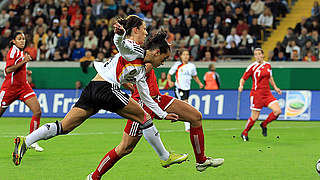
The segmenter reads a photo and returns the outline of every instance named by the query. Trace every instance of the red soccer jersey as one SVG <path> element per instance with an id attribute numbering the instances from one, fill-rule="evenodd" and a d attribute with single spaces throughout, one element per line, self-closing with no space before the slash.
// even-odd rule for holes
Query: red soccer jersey
<path id="1" fill-rule="evenodd" d="M 258 62 L 254 62 L 247 67 L 246 71 L 242 77 L 245 81 L 246 80 L 250 77 L 252 78 L 252 91 L 256 91 L 261 90 L 266 91 L 270 91 L 269 80 L 272 75 L 272 71 L 270 63 L 266 62 L 259 64 Z"/>
<path id="2" fill-rule="evenodd" d="M 5 73 L 5 79 L 2 86 L 3 87 L 18 86 L 27 82 L 26 77 L 26 65 L 25 63 L 22 67 L 13 72 L 6 74 L 6 70 Z M 13 45 L 9 51 L 6 58 L 6 67 L 5 69 L 20 62 L 24 59 L 24 55 L 23 51 L 22 51 L 14 45 Z"/>
<path id="3" fill-rule="evenodd" d="M 146 73 L 146 78 L 148 79 L 146 79 L 149 89 L 151 98 L 152 97 L 153 97 L 157 95 L 160 95 L 160 92 L 158 87 L 157 80 L 154 70 L 152 69 L 150 72 Z M 134 98 L 139 98 L 139 95 L 136 85 L 134 85 L 134 92 L 132 96 Z"/>

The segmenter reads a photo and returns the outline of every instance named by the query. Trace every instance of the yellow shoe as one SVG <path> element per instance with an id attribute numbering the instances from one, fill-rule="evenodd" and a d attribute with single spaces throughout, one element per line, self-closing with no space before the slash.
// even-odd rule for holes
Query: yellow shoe
<path id="1" fill-rule="evenodd" d="M 171 152 L 168 159 L 166 160 L 160 160 L 160 163 L 162 167 L 166 168 L 173 164 L 179 164 L 187 160 L 188 156 L 188 154 L 178 154 Z"/>
<path id="2" fill-rule="evenodd" d="M 13 161 L 17 167 L 18 164 L 19 166 L 21 162 L 23 156 L 27 150 L 27 147 L 25 141 L 26 138 L 22 136 L 19 136 L 15 138 L 14 141 L 15 146 L 14 151 L 12 154 L 13 156 Z"/>

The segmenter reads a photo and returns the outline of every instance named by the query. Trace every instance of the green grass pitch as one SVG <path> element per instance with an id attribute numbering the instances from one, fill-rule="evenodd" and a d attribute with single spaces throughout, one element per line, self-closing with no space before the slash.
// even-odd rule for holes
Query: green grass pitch
<path id="1" fill-rule="evenodd" d="M 258 121 L 249 134 L 250 142 L 242 142 L 239 136 L 246 122 L 231 120 L 207 120 L 203 122 L 205 137 L 205 151 L 208 156 L 225 158 L 225 164 L 218 168 L 209 168 L 204 172 L 200 173 L 195 170 L 195 160 L 188 133 L 184 132 L 183 122 L 172 123 L 164 121 L 154 121 L 168 150 L 189 154 L 189 161 L 166 169 L 161 167 L 157 156 L 150 145 L 142 138 L 133 153 L 119 161 L 108 173 L 104 175 L 102 179 L 121 180 L 201 180 L 213 179 L 218 180 L 288 180 L 298 179 L 303 180 L 320 179 L 315 170 L 315 163 L 320 157 L 320 138 L 319 134 L 320 122 L 304 122 L 276 121 L 269 125 L 268 132 L 268 137 L 262 137 Z M 69 135 L 56 137 L 47 141 L 40 141 L 40 145 L 46 149 L 40 153 L 32 150 L 28 150 L 20 166 L 14 166 L 11 155 L 13 148 L 13 138 L 18 135 L 24 135 L 28 132 L 30 118 L 1 118 L 0 123 L 0 180 L 84 180 L 88 174 L 94 170 L 103 156 L 120 142 L 126 120 L 122 119 L 90 119 Z M 41 124 L 54 121 L 57 119 L 43 118 Z"/>

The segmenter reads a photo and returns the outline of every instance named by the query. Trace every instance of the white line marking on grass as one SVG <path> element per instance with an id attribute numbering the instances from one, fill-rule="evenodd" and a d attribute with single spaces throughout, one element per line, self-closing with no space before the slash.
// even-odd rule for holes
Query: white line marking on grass
<path id="1" fill-rule="evenodd" d="M 72 133 L 65 135 L 61 135 L 64 136 L 81 136 L 96 135 L 115 134 L 121 134 L 124 132 L 122 131 L 114 131 L 112 132 L 97 132 L 79 133 Z M 272 127 L 269 129 L 291 129 L 312 128 L 320 128 L 320 126 L 294 126 L 292 127 L 288 126 L 286 127 Z M 208 128 L 204 128 L 206 132 L 207 131 L 228 131 L 241 130 L 244 128 L 226 128 L 216 129 Z M 0 134 L 0 138 L 12 138 L 17 136 L 18 135 L 20 134 L 16 133 L 7 133 L 3 132 L 1 133 Z M 165 133 L 169 133 L 184 132 L 184 130 L 161 130 L 160 133 L 165 132 Z M 260 127 L 255 127 L 252 129 L 260 129 Z"/>

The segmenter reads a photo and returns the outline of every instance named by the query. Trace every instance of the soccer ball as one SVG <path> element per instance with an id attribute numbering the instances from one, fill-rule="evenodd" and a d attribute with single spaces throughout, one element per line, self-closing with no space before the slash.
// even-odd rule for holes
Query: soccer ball
<path id="1" fill-rule="evenodd" d="M 316 164 L 316 170 L 319 174 L 320 176 L 320 159 L 319 159 Z"/>

